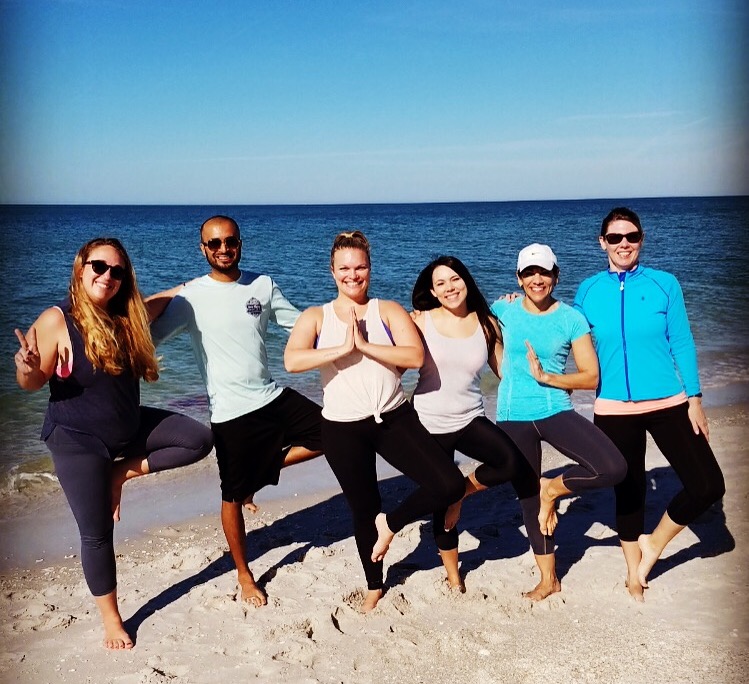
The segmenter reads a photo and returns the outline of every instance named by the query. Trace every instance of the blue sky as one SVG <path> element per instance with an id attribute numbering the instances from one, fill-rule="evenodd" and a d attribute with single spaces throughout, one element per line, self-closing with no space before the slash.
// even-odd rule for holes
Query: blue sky
<path id="1" fill-rule="evenodd" d="M 749 85 L 746 25 L 749 13 L 741 0 L 589 0 L 335 1 L 247 0 L 0 0 L 0 132 L 0 200 L 4 203 L 66 203 L 231 204 L 405 202 L 741 194 L 747 193 Z"/>

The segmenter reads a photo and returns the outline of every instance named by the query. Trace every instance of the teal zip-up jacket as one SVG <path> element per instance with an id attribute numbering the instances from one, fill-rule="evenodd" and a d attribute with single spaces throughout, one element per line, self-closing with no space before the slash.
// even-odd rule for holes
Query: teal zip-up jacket
<path id="1" fill-rule="evenodd" d="M 574 306 L 583 313 L 589 322 L 600 365 L 600 378 L 597 397 L 624 401 L 638 401 L 659 399 L 676 395 L 684 389 L 689 397 L 700 393 L 696 348 L 690 327 L 680 285 L 673 274 L 637 265 L 634 270 L 624 273 L 603 271 L 583 281 L 576 294 Z"/>

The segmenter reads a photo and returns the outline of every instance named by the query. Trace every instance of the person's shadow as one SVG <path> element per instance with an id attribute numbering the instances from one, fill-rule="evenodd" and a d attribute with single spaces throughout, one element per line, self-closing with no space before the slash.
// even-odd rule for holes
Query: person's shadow
<path id="1" fill-rule="evenodd" d="M 250 531 L 247 535 L 248 559 L 251 563 L 269 550 L 293 543 L 301 543 L 258 577 L 258 584 L 263 588 L 283 567 L 300 561 L 311 548 L 324 547 L 353 536 L 353 526 L 349 509 L 342 494 L 337 494 L 331 498 L 285 516 L 266 526 Z M 461 570 L 465 575 L 477 569 L 487 560 L 518 557 L 528 551 L 528 540 L 521 530 L 522 518 L 512 487 L 508 484 L 476 494 L 464 503 L 459 528 L 470 532 L 479 542 L 477 548 L 461 553 Z M 589 547 L 618 545 L 617 536 L 595 539 L 585 534 L 595 522 L 613 526 L 613 491 L 609 489 L 588 492 L 574 500 L 561 517 L 556 535 L 557 551 L 557 573 L 560 579 L 582 558 Z M 650 575 L 654 578 L 672 568 L 695 558 L 721 555 L 733 549 L 736 543 L 727 528 L 722 504 L 717 504 L 689 527 L 701 541 L 659 562 Z M 125 628 L 135 641 L 140 625 L 153 615 L 198 587 L 236 569 L 228 552 L 191 576 L 169 587 L 150 599 L 125 621 Z M 419 544 L 402 559 L 388 566 L 385 587 L 401 584 L 416 571 L 434 568 L 441 564 L 434 542 L 430 522 L 421 526 Z M 651 530 L 680 485 L 677 477 L 669 467 L 650 470 L 647 478 L 656 485 L 648 490 L 646 513 L 646 528 Z M 416 487 L 407 477 L 397 476 L 379 482 L 384 511 L 390 510 Z M 553 477 L 563 470 L 559 469 L 550 473 Z"/>
<path id="2" fill-rule="evenodd" d="M 474 548 L 460 552 L 461 574 L 465 577 L 489 560 L 519 557 L 529 551 L 529 542 L 523 530 L 521 509 L 510 483 L 474 494 L 463 503 L 458 529 L 467 532 L 478 542 Z M 595 536 L 595 526 L 605 525 L 615 531 L 615 512 L 613 487 L 585 492 L 571 501 L 559 518 L 559 524 L 555 533 L 557 574 L 560 580 L 582 559 L 588 549 L 595 547 L 619 546 L 618 535 L 609 534 L 601 538 Z M 688 527 L 700 541 L 659 561 L 648 577 L 653 579 L 673 568 L 696 558 L 712 557 L 732 551 L 736 542 L 727 527 L 722 502 L 718 502 Z M 391 585 L 403 583 L 416 569 L 432 569 L 441 565 L 430 522 L 422 526 L 419 544 L 405 557 L 389 567 L 386 583 Z M 648 471 L 648 489 L 646 499 L 646 531 L 652 531 L 672 498 L 682 485 L 671 467 L 664 466 Z M 548 471 L 547 476 L 553 477 L 564 471 L 564 467 Z"/>

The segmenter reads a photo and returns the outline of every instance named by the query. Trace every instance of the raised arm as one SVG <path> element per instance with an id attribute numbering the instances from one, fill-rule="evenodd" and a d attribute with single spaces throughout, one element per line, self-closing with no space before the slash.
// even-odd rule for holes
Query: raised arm
<path id="1" fill-rule="evenodd" d="M 63 313 L 58 309 L 54 307 L 44 311 L 29 329 L 25 335 L 18 329 L 14 331 L 20 345 L 19 349 L 14 358 L 16 365 L 16 378 L 19 386 L 24 390 L 35 391 L 43 387 L 54 373 L 58 358 L 66 356 L 69 364 L 69 349 L 66 344 L 67 333 Z"/>
<path id="2" fill-rule="evenodd" d="M 302 372 L 314 369 L 348 355 L 354 349 L 353 330 L 355 323 L 353 316 L 344 342 L 341 346 L 319 349 L 314 347 L 322 325 L 323 313 L 322 307 L 311 307 L 303 312 L 299 317 L 292 330 L 284 352 L 284 364 L 287 371 L 292 372 Z"/>
<path id="3" fill-rule="evenodd" d="M 144 300 L 150 323 L 159 318 L 173 298 L 182 290 L 186 283 L 181 283 L 169 289 L 147 296 Z"/>
<path id="4" fill-rule="evenodd" d="M 571 373 L 556 374 L 545 372 L 530 342 L 526 341 L 526 346 L 528 350 L 527 356 L 531 373 L 538 382 L 554 387 L 567 390 L 596 389 L 599 378 L 598 360 L 593 345 L 590 334 L 586 333 L 572 342 L 572 354 L 578 371 Z"/>

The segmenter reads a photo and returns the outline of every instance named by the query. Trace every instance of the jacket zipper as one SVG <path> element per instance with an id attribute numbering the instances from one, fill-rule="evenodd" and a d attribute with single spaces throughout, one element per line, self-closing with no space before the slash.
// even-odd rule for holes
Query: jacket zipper
<path id="1" fill-rule="evenodd" d="M 626 272 L 622 272 L 618 274 L 620 284 L 619 288 L 621 295 L 621 331 L 624 362 L 624 369 L 625 381 L 627 392 L 627 400 L 632 401 L 631 392 L 629 380 L 628 367 L 627 347 L 625 329 L 625 296 L 624 292 Z"/>

